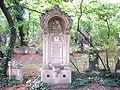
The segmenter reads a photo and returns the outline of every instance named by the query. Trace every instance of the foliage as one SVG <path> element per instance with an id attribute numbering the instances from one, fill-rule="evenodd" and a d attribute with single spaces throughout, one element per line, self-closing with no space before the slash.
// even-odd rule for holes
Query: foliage
<path id="1" fill-rule="evenodd" d="M 9 47 L 4 44 L 1 44 L 0 48 L 0 52 L 1 51 L 4 53 L 8 48 Z"/>
<path id="2" fill-rule="evenodd" d="M 120 86 L 120 80 L 116 79 L 104 79 L 99 82 L 103 83 L 101 84 L 105 86 L 116 87 Z"/>
<path id="3" fill-rule="evenodd" d="M 118 77 L 116 73 L 106 72 L 105 71 L 105 75 L 100 79 L 99 83 L 100 83 L 105 86 L 116 87 L 120 86 L 120 80 L 116 77 Z"/>
<path id="4" fill-rule="evenodd" d="M 2 78 L 0 82 L 0 88 L 4 90 L 4 87 L 14 87 L 19 84 L 21 83 L 17 80 L 16 80 L 15 76 L 12 76 L 11 79 L 8 77 Z"/>
<path id="5" fill-rule="evenodd" d="M 106 72 L 104 76 L 101 78 L 100 79 L 98 82 L 104 86 L 115 87 L 119 87 L 120 85 L 120 79 L 118 79 L 118 75 L 115 73 L 110 72 Z"/>
<path id="6" fill-rule="evenodd" d="M 10 38 L 7 45 L 8 47 L 9 48 L 5 51 L 3 60 L 2 65 L 3 71 L 5 76 L 6 76 L 6 72 L 8 67 L 7 63 L 8 65 L 8 61 L 12 60 L 11 59 L 12 54 L 11 56 L 12 52 L 12 51 L 14 47 L 16 36 L 16 28 L 14 27 L 14 23 L 12 17 L 4 3 L 4 0 L 2 0 L 0 3 L 1 4 L 0 7 L 3 12 L 5 17 L 6 17 L 9 27 L 10 32 L 9 37 Z"/>
<path id="7" fill-rule="evenodd" d="M 90 61 L 94 61 L 96 57 L 95 49 L 91 47 L 89 48 L 89 52 L 90 56 L 89 54 L 89 59 Z"/>
<path id="8" fill-rule="evenodd" d="M 108 72 L 103 75 L 105 76 L 100 77 L 102 76 L 98 76 L 100 75 L 95 73 L 96 72 L 92 73 L 91 71 L 91 75 L 89 72 L 89 74 L 85 73 L 87 74 L 83 73 L 72 72 L 72 81 L 70 85 L 69 84 L 69 88 L 73 88 L 76 89 L 82 86 L 85 86 L 89 84 L 94 82 L 98 82 L 100 84 L 104 86 L 115 87 L 116 87 L 120 86 L 120 80 L 114 77 L 116 77 L 117 76 L 113 73 Z"/>
<path id="9" fill-rule="evenodd" d="M 75 88 L 74 89 L 81 87 L 79 86 L 84 86 L 89 84 L 90 83 L 90 79 L 87 77 L 88 76 L 83 73 L 80 74 L 76 72 L 72 72 L 72 81 L 69 87 L 71 88 Z"/>
<path id="10" fill-rule="evenodd" d="M 41 81 L 41 76 L 39 76 L 33 81 L 34 82 L 30 84 L 27 88 L 27 90 L 50 90 L 50 85 L 47 84 Z"/>
<path id="11" fill-rule="evenodd" d="M 4 76 L 3 69 L 1 66 L 2 66 L 0 62 L 0 81 Z"/>
<path id="12" fill-rule="evenodd" d="M 79 45 L 73 45 L 72 47 L 71 45 L 71 49 L 73 52 L 77 52 L 80 51 Z"/>
<path id="13" fill-rule="evenodd" d="M 10 41 L 9 47 L 6 45 L 0 45 L 0 50 L 3 52 L 5 52 L 4 56 L 3 67 L 5 64 L 5 70 L 7 67 L 7 61 L 11 59 L 10 55 L 12 54 L 10 53 L 9 53 L 14 47 L 13 40 L 15 40 L 15 36 L 16 32 L 14 32 L 16 27 L 17 28 L 21 26 L 24 25 L 24 31 L 28 32 L 28 35 L 25 36 L 25 40 L 28 41 L 29 41 L 30 44 L 34 44 L 39 48 L 41 44 L 42 38 L 42 31 L 39 26 L 40 20 L 39 20 L 42 15 L 47 11 L 49 11 L 54 4 L 59 4 L 60 8 L 71 16 L 73 20 L 73 25 L 71 31 L 71 40 L 75 43 L 72 46 L 73 51 L 79 51 L 80 46 L 80 42 L 82 42 L 81 38 L 82 38 L 80 33 L 77 32 L 77 25 L 78 21 L 77 21 L 80 14 L 80 2 L 76 0 L 5 0 L 5 6 L 6 4 L 8 8 L 11 15 L 14 20 L 15 25 L 14 28 L 10 29 L 9 31 L 9 29 L 8 25 L 4 16 L 3 13 L 0 13 L 0 35 L 7 31 L 8 33 L 11 30 L 13 31 L 8 35 L 10 36 L 12 41 Z M 100 3 L 99 0 L 88 0 L 91 2 L 84 2 L 82 8 L 83 6 L 83 10 L 82 17 L 80 23 L 80 27 L 79 27 L 82 32 L 87 32 L 91 36 L 93 41 L 93 45 L 98 46 L 104 50 L 108 50 L 108 52 L 112 52 L 114 53 L 118 52 L 117 41 L 117 32 L 120 31 L 119 29 L 120 27 L 120 16 L 119 12 L 120 12 L 119 4 L 104 3 Z M 75 76 L 73 73 L 71 87 L 73 86 L 77 87 L 80 86 L 85 85 L 90 82 L 89 81 L 88 77 L 86 78 L 82 78 L 82 76 L 77 74 Z M 111 82 L 111 79 L 110 82 L 108 78 L 104 81 L 107 83 Z M 44 83 L 43 85 L 41 81 L 40 83 L 40 87 L 44 86 Z M 14 1 L 18 1 L 18 4 L 20 5 L 15 4 Z M 94 56 L 93 57 L 92 55 L 91 60 L 94 60 Z M 1 73 L 3 68 L 1 68 L 0 71 Z M 12 37 L 11 34 L 14 34 Z M 108 75 L 109 77 L 109 74 L 105 74 Z"/>

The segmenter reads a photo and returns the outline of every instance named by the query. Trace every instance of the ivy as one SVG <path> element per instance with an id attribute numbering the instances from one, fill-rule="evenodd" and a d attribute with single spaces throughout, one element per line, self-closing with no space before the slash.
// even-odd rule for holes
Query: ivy
<path id="1" fill-rule="evenodd" d="M 112 87 L 116 87 L 120 86 L 120 80 L 115 78 L 117 76 L 113 73 L 105 73 L 105 75 L 101 77 L 101 75 L 100 77 L 98 73 L 98 76 L 96 73 L 96 76 L 94 72 L 94 75 L 90 75 L 90 72 L 89 74 L 85 73 L 87 74 L 83 73 L 80 73 L 80 74 L 76 72 L 72 72 L 72 81 L 70 85 L 69 84 L 69 88 L 76 89 L 81 87 L 82 86 L 86 86 L 94 82 L 99 83 L 97 84 L 105 86 L 109 87 L 107 86 Z"/>
<path id="2" fill-rule="evenodd" d="M 12 76 L 11 79 L 8 77 L 2 78 L 0 82 L 0 88 L 3 90 L 4 90 L 5 87 L 15 87 L 19 84 L 21 83 L 17 80 L 16 80 L 15 76 Z"/>
<path id="3" fill-rule="evenodd" d="M 89 80 L 88 76 L 83 73 L 80 74 L 76 72 L 72 72 L 72 80 L 70 86 L 69 84 L 69 88 L 77 89 L 78 88 L 82 86 L 88 85 L 90 82 L 90 78 Z"/>
<path id="4" fill-rule="evenodd" d="M 33 81 L 34 82 L 30 84 L 27 88 L 27 90 L 50 90 L 50 85 L 41 81 L 41 76 L 40 75 Z"/>
<path id="5" fill-rule="evenodd" d="M 107 86 L 113 87 L 117 87 L 120 86 L 120 80 L 116 79 L 104 79 L 102 80 L 101 81 L 102 85 Z"/>

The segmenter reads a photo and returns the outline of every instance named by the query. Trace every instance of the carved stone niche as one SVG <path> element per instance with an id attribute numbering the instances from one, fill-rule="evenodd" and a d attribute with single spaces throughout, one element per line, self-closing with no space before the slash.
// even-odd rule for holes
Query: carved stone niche
<path id="1" fill-rule="evenodd" d="M 72 20 L 65 12 L 61 11 L 58 5 L 55 5 L 51 11 L 47 13 L 43 16 L 42 15 L 41 22 L 41 27 L 43 30 L 43 62 L 41 76 L 41 80 L 46 83 L 55 84 L 60 84 L 66 83 L 66 84 L 71 82 L 71 69 L 69 63 L 69 47 L 70 35 L 70 31 L 72 24 Z"/>

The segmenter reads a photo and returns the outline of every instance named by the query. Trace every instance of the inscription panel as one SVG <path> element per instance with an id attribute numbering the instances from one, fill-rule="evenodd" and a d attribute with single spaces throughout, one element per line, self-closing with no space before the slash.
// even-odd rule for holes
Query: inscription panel
<path id="1" fill-rule="evenodd" d="M 51 63 L 62 63 L 62 43 L 59 37 L 60 36 L 54 36 L 51 42 Z"/>

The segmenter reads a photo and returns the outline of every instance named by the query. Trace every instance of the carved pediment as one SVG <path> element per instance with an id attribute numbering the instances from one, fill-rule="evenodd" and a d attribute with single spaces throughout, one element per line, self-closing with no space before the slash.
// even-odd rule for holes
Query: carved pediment
<path id="1" fill-rule="evenodd" d="M 58 5 L 55 5 L 51 11 L 46 13 L 43 17 L 42 15 L 41 22 L 41 26 L 43 30 L 44 34 L 46 34 L 50 32 L 56 34 L 58 34 L 62 32 L 67 33 L 69 33 L 69 31 L 72 25 L 72 18 L 71 20 L 70 16 L 68 16 L 65 12 L 61 11 L 61 10 Z"/>

